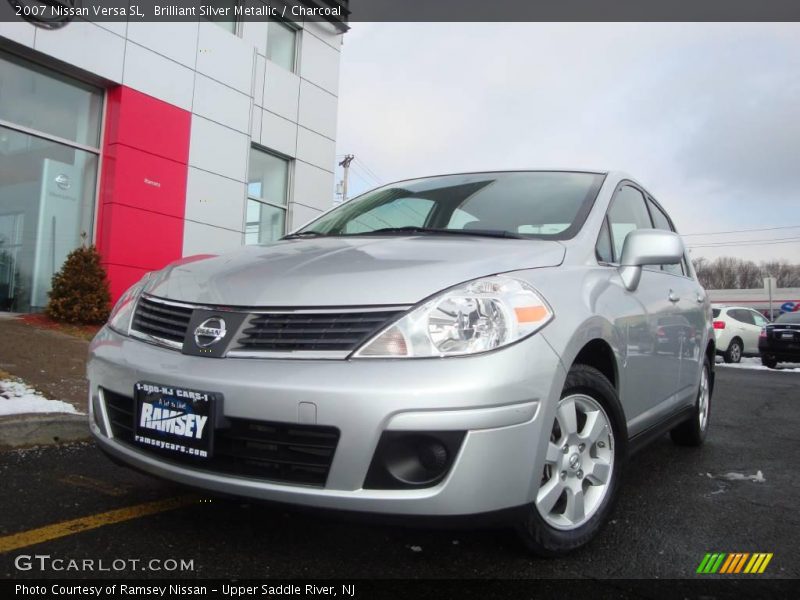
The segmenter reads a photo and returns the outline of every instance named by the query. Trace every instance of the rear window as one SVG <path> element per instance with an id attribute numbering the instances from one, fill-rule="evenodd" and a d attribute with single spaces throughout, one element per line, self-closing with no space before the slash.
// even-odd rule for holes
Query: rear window
<path id="1" fill-rule="evenodd" d="M 800 324 L 800 312 L 782 313 L 775 321 L 775 323 L 781 323 Z"/>
<path id="2" fill-rule="evenodd" d="M 721 309 L 717 308 L 713 308 L 712 310 L 712 314 L 713 318 L 718 318 L 721 312 Z"/>

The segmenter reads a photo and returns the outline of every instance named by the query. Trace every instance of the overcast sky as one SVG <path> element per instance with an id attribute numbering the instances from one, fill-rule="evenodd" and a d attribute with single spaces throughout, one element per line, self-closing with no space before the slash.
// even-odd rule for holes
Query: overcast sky
<path id="1" fill-rule="evenodd" d="M 625 170 L 642 182 L 667 209 L 682 234 L 781 227 L 770 231 L 685 237 L 689 245 L 732 243 L 724 247 L 693 247 L 692 256 L 732 255 L 757 261 L 778 258 L 800 263 L 800 24 L 428 24 L 354 23 L 344 38 L 341 66 L 337 154 L 356 154 L 350 185 L 355 193 L 402 178 L 470 170 L 565 167 Z M 755 245 L 742 242 L 795 238 L 791 242 Z"/>

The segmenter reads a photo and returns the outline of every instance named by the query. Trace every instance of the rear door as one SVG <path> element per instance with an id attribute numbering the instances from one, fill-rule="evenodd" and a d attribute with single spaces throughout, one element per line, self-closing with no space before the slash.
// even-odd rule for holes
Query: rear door
<path id="1" fill-rule="evenodd" d="M 695 280 L 688 264 L 688 260 L 685 256 L 679 264 L 661 265 L 660 270 L 670 278 L 671 297 L 676 311 L 676 327 L 681 338 L 679 385 L 677 391 L 679 403 L 690 399 L 693 403 L 699 381 L 704 355 L 704 342 L 703 337 L 706 327 L 707 302 L 704 291 L 699 283 Z M 648 205 L 655 228 L 676 232 L 674 225 L 666 213 L 653 198 L 648 197 Z"/>
<path id="2" fill-rule="evenodd" d="M 753 314 L 749 309 L 742 308 L 728 309 L 728 314 L 730 318 L 729 324 L 735 332 L 735 336 L 741 338 L 743 345 L 743 352 L 746 354 L 753 354 L 758 352 L 758 337 L 761 328 L 756 326 Z"/>
<path id="3" fill-rule="evenodd" d="M 753 310 L 749 310 L 750 316 L 753 322 L 753 326 L 748 337 L 750 338 L 745 343 L 745 353 L 758 354 L 758 342 L 761 331 L 768 323 L 767 319 L 759 313 Z"/>

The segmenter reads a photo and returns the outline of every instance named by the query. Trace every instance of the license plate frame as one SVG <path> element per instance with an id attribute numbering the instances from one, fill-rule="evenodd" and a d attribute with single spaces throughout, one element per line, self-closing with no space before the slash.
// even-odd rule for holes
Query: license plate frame
<path id="1" fill-rule="evenodd" d="M 216 419 L 216 411 L 223 399 L 220 393 L 203 391 L 164 384 L 141 381 L 134 385 L 133 439 L 137 445 L 175 457 L 205 461 L 213 456 Z"/>

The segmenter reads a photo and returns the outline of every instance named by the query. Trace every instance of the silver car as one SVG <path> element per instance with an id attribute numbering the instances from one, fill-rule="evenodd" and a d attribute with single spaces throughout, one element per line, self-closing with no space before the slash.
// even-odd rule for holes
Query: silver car
<path id="1" fill-rule="evenodd" d="M 705 439 L 709 420 L 715 350 L 710 305 L 667 213 L 639 184 L 623 174 L 611 172 L 525 171 L 457 174 L 402 181 L 368 192 L 331 210 L 274 244 L 248 247 L 221 256 L 184 259 L 148 275 L 124 294 L 90 347 L 90 427 L 101 448 L 115 460 L 163 478 L 216 492 L 318 507 L 408 515 L 502 514 L 512 520 L 528 548 L 540 555 L 563 554 L 590 541 L 611 512 L 625 462 L 635 448 L 669 430 L 675 443 L 697 446 Z"/>

